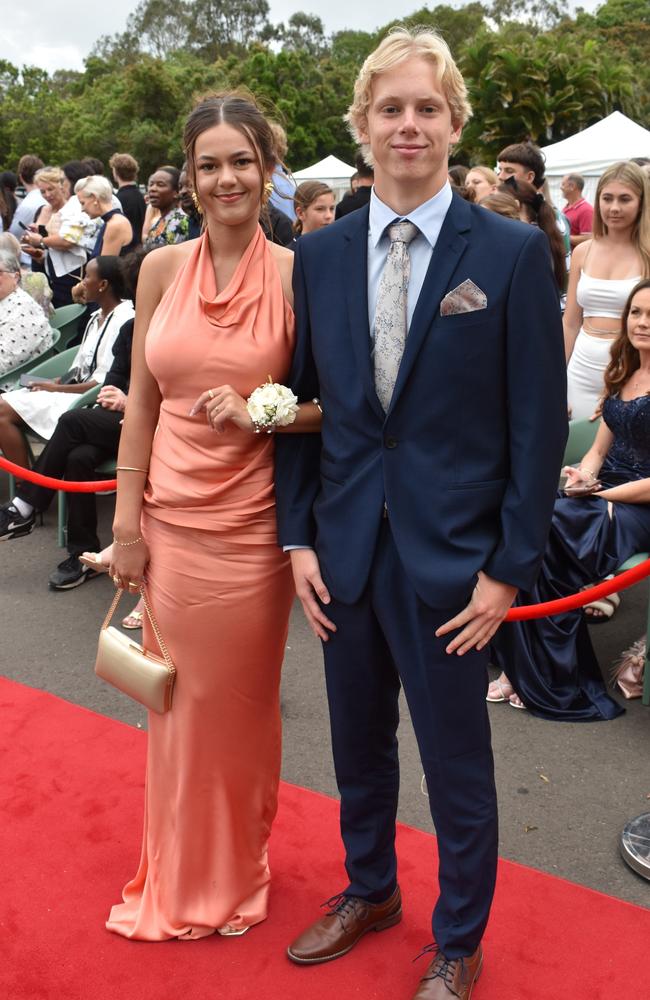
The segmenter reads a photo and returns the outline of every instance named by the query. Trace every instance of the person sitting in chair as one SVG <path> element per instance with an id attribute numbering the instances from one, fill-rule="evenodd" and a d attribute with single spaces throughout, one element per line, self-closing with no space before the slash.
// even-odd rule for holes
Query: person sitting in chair
<path id="1" fill-rule="evenodd" d="M 132 314 L 121 327 L 113 347 L 113 362 L 100 391 L 95 407 L 70 410 L 60 417 L 53 434 L 34 466 L 34 470 L 46 476 L 74 481 L 89 481 L 95 479 L 98 465 L 117 454 L 123 416 L 129 387 L 134 319 Z M 99 549 L 95 494 L 70 492 L 68 496 L 67 537 L 68 556 L 50 575 L 49 584 L 52 589 L 65 590 L 77 587 L 100 572 L 80 562 L 79 555 L 89 549 Z M 57 491 L 23 481 L 11 502 L 0 509 L 0 540 L 25 536 L 33 530 L 37 513 L 47 510 Z M 140 249 L 122 260 L 134 298 L 140 266 L 146 252 Z"/>
<path id="2" fill-rule="evenodd" d="M 53 435 L 60 417 L 74 405 L 75 397 L 102 383 L 112 363 L 114 342 L 122 325 L 134 315 L 133 303 L 127 298 L 123 271 L 119 259 L 114 256 L 103 256 L 89 262 L 84 279 L 86 300 L 98 302 L 99 307 L 90 318 L 81 343 L 68 372 L 62 377 L 35 382 L 30 386 L 8 391 L 0 401 L 0 451 L 10 461 L 23 467 L 29 465 L 29 450 L 24 431 L 29 430 L 48 440 Z M 14 526 L 19 528 L 19 520 L 13 517 Z"/>

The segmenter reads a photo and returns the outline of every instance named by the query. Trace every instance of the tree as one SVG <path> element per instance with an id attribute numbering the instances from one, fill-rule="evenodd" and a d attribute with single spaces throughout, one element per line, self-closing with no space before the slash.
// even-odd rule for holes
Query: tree
<path id="1" fill-rule="evenodd" d="M 188 46 L 192 4 L 183 0 L 141 0 L 136 9 L 129 17 L 127 23 L 127 32 L 131 37 L 139 39 L 140 47 L 158 58 L 164 58 L 170 54 Z"/>
<path id="2" fill-rule="evenodd" d="M 539 29 L 548 29 L 556 25 L 563 19 L 568 17 L 568 7 L 567 0 L 524 0 L 494 0 L 488 12 L 490 18 L 500 27 L 512 22 L 523 23 L 534 26 Z"/>
<path id="3" fill-rule="evenodd" d="M 330 53 L 331 59 L 336 63 L 353 67 L 358 69 L 377 44 L 377 35 L 363 31 L 345 30 L 332 34 Z"/>
<path id="4" fill-rule="evenodd" d="M 278 33 L 282 41 L 282 48 L 288 51 L 304 51 L 316 57 L 326 51 L 327 45 L 322 22 L 320 18 L 303 12 L 297 12 L 290 16 L 287 27 L 281 26 Z"/>
<path id="5" fill-rule="evenodd" d="M 275 32 L 268 20 L 269 6 L 266 0 L 193 0 L 190 7 L 189 44 L 200 57 L 210 62 L 231 52 L 242 53 L 250 46 L 260 41 L 268 40 Z"/>
<path id="6" fill-rule="evenodd" d="M 614 55 L 602 51 L 594 40 L 584 41 L 569 35 L 559 38 L 548 35 L 529 36 L 525 42 L 519 37 L 517 44 L 504 44 L 501 34 L 488 32 L 464 50 L 461 67 L 467 80 L 474 116 L 464 131 L 459 149 L 470 155 L 482 158 L 494 156 L 503 146 L 529 138 L 542 145 L 565 138 L 608 114 L 617 107 L 635 111 L 633 77 L 629 67 Z"/>
<path id="7" fill-rule="evenodd" d="M 481 3 L 475 0 L 459 8 L 455 8 L 445 4 L 438 5 L 430 10 L 425 7 L 406 17 L 394 21 L 379 31 L 377 40 L 381 40 L 393 26 L 404 24 L 408 28 L 424 26 L 438 31 L 446 41 L 453 55 L 457 58 L 464 45 L 470 42 L 486 25 L 487 8 Z"/>

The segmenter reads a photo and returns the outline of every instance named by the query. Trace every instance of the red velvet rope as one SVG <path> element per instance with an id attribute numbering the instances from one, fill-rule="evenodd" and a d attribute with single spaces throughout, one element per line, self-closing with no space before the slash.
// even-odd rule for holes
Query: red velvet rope
<path id="1" fill-rule="evenodd" d="M 511 608 L 506 615 L 505 621 L 518 621 L 534 619 L 555 615 L 580 608 L 587 604 L 629 587 L 650 575 L 650 558 L 609 580 L 607 580 L 570 596 L 534 605 Z M 27 480 L 41 486 L 55 490 L 86 493 L 115 490 L 117 486 L 117 480 L 110 480 L 87 482 L 76 482 L 51 478 L 21 467 L 0 456 L 0 467 L 20 479 Z"/>
<path id="2" fill-rule="evenodd" d="M 88 493 L 116 490 L 117 486 L 117 479 L 110 480 L 86 482 L 79 482 L 55 479 L 24 468 L 15 464 L 0 456 L 0 468 L 5 470 L 19 479 L 28 481 L 40 486 L 58 491 Z"/>

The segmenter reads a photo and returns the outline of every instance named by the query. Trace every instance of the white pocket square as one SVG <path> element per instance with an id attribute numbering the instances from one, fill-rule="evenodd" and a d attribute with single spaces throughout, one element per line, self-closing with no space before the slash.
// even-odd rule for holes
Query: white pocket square
<path id="1" fill-rule="evenodd" d="M 446 295 L 440 304 L 440 316 L 446 316 L 455 315 L 485 309 L 487 305 L 487 296 L 471 279 L 467 279 Z"/>

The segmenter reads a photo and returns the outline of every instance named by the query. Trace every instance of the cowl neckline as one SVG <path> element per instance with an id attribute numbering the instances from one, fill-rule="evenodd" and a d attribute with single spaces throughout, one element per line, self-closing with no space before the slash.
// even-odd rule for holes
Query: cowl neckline
<path id="1" fill-rule="evenodd" d="M 239 323 L 243 312 L 251 309 L 258 305 L 265 292 L 267 282 L 272 273 L 268 266 L 271 257 L 267 241 L 259 224 L 253 236 L 244 252 L 229 282 L 221 292 L 217 293 L 216 281 L 207 230 L 200 238 L 197 258 L 198 290 L 201 307 L 206 319 L 213 325 L 221 327 L 230 327 Z M 279 282 L 279 273 L 275 277 Z"/>

